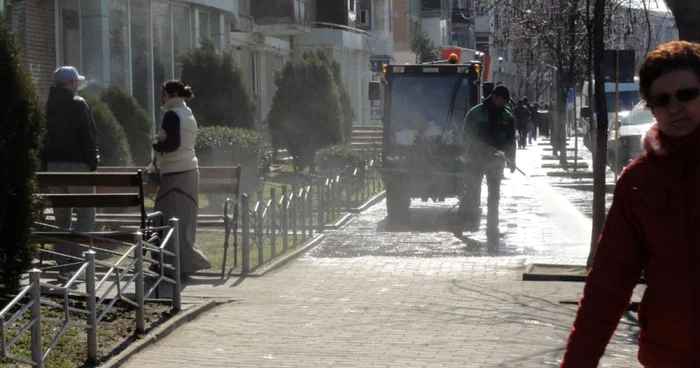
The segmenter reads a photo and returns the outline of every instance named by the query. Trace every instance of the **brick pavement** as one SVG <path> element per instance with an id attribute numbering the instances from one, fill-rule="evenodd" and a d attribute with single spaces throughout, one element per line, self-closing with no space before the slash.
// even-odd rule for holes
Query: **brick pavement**
<path id="1" fill-rule="evenodd" d="M 167 338 L 131 359 L 124 367 L 526 367 L 554 367 L 560 358 L 575 310 L 575 306 L 559 304 L 561 300 L 578 300 L 583 284 L 522 282 L 521 277 L 525 265 L 533 261 L 580 263 L 585 260 L 590 224 L 539 177 L 541 148 L 533 147 L 518 153 L 525 171 L 534 175 L 532 180 L 509 174 L 503 185 L 502 230 L 507 232 L 501 247 L 504 252 L 496 257 L 466 250 L 464 243 L 441 230 L 439 222 L 403 232 L 388 231 L 383 224 L 384 204 L 379 204 L 351 221 L 346 228 L 328 233 L 323 243 L 303 257 L 261 278 L 248 279 L 235 287 L 204 284 L 188 286 L 184 293 L 191 295 L 229 295 L 237 301 L 213 310 L 179 329 Z M 623 319 L 600 367 L 636 367 L 635 323 Z M 414 200 L 414 216 L 426 219 L 450 207 L 452 203 L 423 205 Z M 473 237 L 474 241 L 484 240 L 481 234 Z"/>

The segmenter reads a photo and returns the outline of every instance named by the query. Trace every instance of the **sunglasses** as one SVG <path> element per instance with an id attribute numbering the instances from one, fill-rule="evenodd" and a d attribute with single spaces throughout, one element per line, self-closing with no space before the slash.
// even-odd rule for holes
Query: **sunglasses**
<path id="1" fill-rule="evenodd" d="M 657 95 L 651 96 L 650 100 L 648 104 L 651 107 L 663 107 L 668 106 L 671 102 L 672 95 L 674 96 L 676 100 L 683 103 L 691 101 L 697 98 L 700 94 L 700 88 L 685 88 L 675 91 L 673 94 L 664 93 Z"/>

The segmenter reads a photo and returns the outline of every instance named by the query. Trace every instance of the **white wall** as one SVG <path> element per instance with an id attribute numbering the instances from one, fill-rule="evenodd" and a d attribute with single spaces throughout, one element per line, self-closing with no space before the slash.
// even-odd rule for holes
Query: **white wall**
<path id="1" fill-rule="evenodd" d="M 486 14 L 482 16 L 475 17 L 475 32 L 493 33 L 495 29 L 493 12 L 491 11 Z"/>
<path id="2" fill-rule="evenodd" d="M 393 38 L 392 17 L 390 5 L 391 5 L 389 0 L 377 0 L 376 2 L 375 13 L 372 19 L 372 30 L 371 32 L 374 44 L 373 51 L 373 55 L 392 55 L 394 48 Z"/>
<path id="3" fill-rule="evenodd" d="M 443 31 L 444 32 L 441 22 L 440 18 L 436 17 L 431 17 L 429 18 L 422 18 L 421 25 L 422 30 L 426 33 L 428 38 L 437 46 L 444 45 Z"/>
<path id="4" fill-rule="evenodd" d="M 238 10 L 238 0 L 180 0 L 180 2 L 190 3 L 193 4 L 206 6 L 229 12 L 233 12 Z"/>

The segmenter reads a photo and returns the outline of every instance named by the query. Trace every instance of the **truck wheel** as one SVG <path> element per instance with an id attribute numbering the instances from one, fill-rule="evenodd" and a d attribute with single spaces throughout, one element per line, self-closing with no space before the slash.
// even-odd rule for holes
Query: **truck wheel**
<path id="1" fill-rule="evenodd" d="M 387 214 L 390 221 L 401 221 L 409 218 L 410 198 L 403 190 L 396 188 L 392 185 L 388 185 L 386 191 Z"/>

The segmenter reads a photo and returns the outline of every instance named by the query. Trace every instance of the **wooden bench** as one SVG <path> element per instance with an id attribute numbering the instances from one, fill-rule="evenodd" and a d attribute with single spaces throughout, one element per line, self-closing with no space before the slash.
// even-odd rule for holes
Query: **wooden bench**
<path id="1" fill-rule="evenodd" d="M 200 215 L 197 223 L 212 226 L 223 226 L 225 231 L 224 254 L 221 277 L 225 276 L 226 263 L 230 241 L 231 233 L 233 236 L 234 258 L 238 250 L 238 228 L 240 188 L 242 170 L 240 165 L 236 166 L 207 166 L 199 167 L 200 180 L 199 189 L 199 195 L 222 196 L 226 198 L 223 204 L 223 214 L 209 215 Z M 102 224 L 132 224 L 136 219 L 137 214 L 98 214 L 98 218 L 102 217 Z M 131 172 L 139 169 L 132 167 L 99 167 L 98 172 L 110 173 Z M 149 195 L 157 193 L 157 186 L 149 184 L 144 176 L 144 194 Z"/>
<path id="2" fill-rule="evenodd" d="M 135 207 L 139 209 L 139 228 L 143 230 L 143 237 L 146 239 L 152 235 L 145 229 L 150 226 L 161 226 L 165 223 L 162 214 L 156 212 L 148 214 L 145 207 L 144 185 L 143 174 L 139 169 L 131 172 L 106 173 L 100 172 L 39 172 L 36 176 L 40 191 L 35 196 L 40 200 L 45 201 L 46 207 L 59 208 L 87 208 L 91 207 L 110 208 L 116 208 Z M 88 238 L 71 232 L 67 229 L 52 231 L 42 231 L 36 228 L 32 235 L 31 241 L 41 245 L 42 250 L 46 244 L 54 244 L 60 242 L 85 243 Z M 89 235 L 102 237 L 107 239 L 131 243 L 134 239 L 135 231 L 114 231 L 110 232 L 90 232 Z M 64 187 L 66 186 L 84 186 L 95 187 L 97 193 L 51 193 L 47 189 L 51 187 Z"/>

